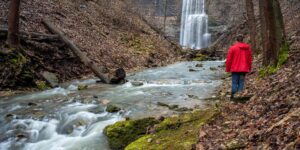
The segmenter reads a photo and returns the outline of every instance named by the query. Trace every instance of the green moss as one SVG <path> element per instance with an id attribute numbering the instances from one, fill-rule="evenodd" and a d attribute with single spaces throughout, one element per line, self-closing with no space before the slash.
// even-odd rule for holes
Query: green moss
<path id="1" fill-rule="evenodd" d="M 35 82 L 36 85 L 38 89 L 43 90 L 48 89 L 49 88 L 46 83 L 45 81 L 41 81 L 39 80 Z"/>
<path id="2" fill-rule="evenodd" d="M 262 78 L 266 76 L 277 72 L 278 68 L 275 66 L 268 66 L 266 67 L 260 68 L 259 71 L 259 77 Z"/>
<path id="3" fill-rule="evenodd" d="M 126 46 L 132 48 L 136 51 L 135 52 L 139 53 L 143 53 L 151 51 L 155 49 L 155 47 L 153 41 L 149 39 L 145 39 L 139 35 L 126 35 L 121 38 L 122 43 L 126 45 L 128 45 Z"/>
<path id="4" fill-rule="evenodd" d="M 289 47 L 288 43 L 284 43 L 279 52 L 277 65 L 273 66 L 268 66 L 264 67 L 259 70 L 259 77 L 261 77 L 261 78 L 266 76 L 267 75 L 273 74 L 277 72 L 277 71 L 281 66 L 287 62 L 289 56 L 288 51 L 289 53 Z"/>
<path id="5" fill-rule="evenodd" d="M 207 56 L 202 54 L 196 54 L 196 58 L 193 59 L 193 61 L 205 61 L 207 58 Z"/>
<path id="6" fill-rule="evenodd" d="M 164 121 L 155 126 L 157 132 L 154 134 L 144 136 L 133 142 L 126 147 L 125 150 L 145 150 L 143 149 L 152 150 L 172 150 L 177 149 L 184 150 L 188 150 L 192 149 L 193 144 L 197 143 L 198 137 L 198 132 L 200 127 L 213 117 L 219 113 L 216 109 L 211 109 L 204 111 L 197 111 L 190 113 L 183 114 L 179 116 L 175 116 L 170 118 L 165 119 Z"/>
<path id="7" fill-rule="evenodd" d="M 280 50 L 279 55 L 277 67 L 279 67 L 286 63 L 288 59 L 289 53 L 288 55 L 289 49 L 289 45 L 288 43 L 284 43 Z"/>
<path id="8" fill-rule="evenodd" d="M 143 119 L 135 120 L 124 121 L 118 122 L 113 125 L 107 126 L 104 130 L 104 134 L 108 137 L 108 141 L 111 148 L 114 150 L 124 149 L 128 144 L 134 141 L 142 136 L 146 134 L 147 130 L 148 127 L 158 123 L 158 121 L 154 118 L 147 118 Z"/>
<path id="9" fill-rule="evenodd" d="M 80 92 L 80 90 L 85 90 L 89 87 L 87 86 L 89 85 L 81 84 L 80 85 L 79 84 L 77 88 Z"/>
<path id="10" fill-rule="evenodd" d="M 8 61 L 8 63 L 12 66 L 14 67 L 12 68 L 18 69 L 18 70 L 22 68 L 23 66 L 27 61 L 27 60 L 22 54 L 18 53 L 14 54 L 13 54 L 9 57 L 11 57 Z"/>

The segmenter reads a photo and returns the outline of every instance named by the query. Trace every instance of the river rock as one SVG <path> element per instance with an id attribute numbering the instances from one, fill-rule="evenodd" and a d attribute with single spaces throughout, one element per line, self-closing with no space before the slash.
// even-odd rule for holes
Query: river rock
<path id="1" fill-rule="evenodd" d="M 15 115 L 13 114 L 9 114 L 5 115 L 5 121 L 8 122 L 12 121 L 14 119 Z"/>
<path id="2" fill-rule="evenodd" d="M 75 129 L 81 126 L 85 126 L 89 124 L 89 121 L 85 119 L 82 118 L 78 118 L 78 119 L 72 121 L 65 126 L 63 127 L 62 132 L 66 134 L 69 134 L 73 133 L 74 129 Z"/>
<path id="3" fill-rule="evenodd" d="M 130 83 L 134 86 L 142 86 L 143 84 L 143 82 L 139 81 L 133 81 Z"/>
<path id="4" fill-rule="evenodd" d="M 110 100 L 104 99 L 105 100 L 101 100 L 100 103 L 103 105 L 108 105 L 110 102 Z"/>
<path id="5" fill-rule="evenodd" d="M 210 70 L 213 71 L 217 71 L 218 69 L 214 67 L 210 67 Z"/>
<path id="6" fill-rule="evenodd" d="M 195 95 L 190 95 L 188 94 L 187 96 L 192 99 L 199 99 L 199 97 Z"/>
<path id="7" fill-rule="evenodd" d="M 37 106 L 37 104 L 33 102 L 30 102 L 26 105 L 31 106 Z"/>
<path id="8" fill-rule="evenodd" d="M 157 102 L 157 105 L 160 106 L 165 107 L 169 107 L 169 105 L 161 102 Z"/>
<path id="9" fill-rule="evenodd" d="M 196 72 L 200 70 L 196 70 L 191 68 L 190 70 L 189 68 L 189 72 Z"/>
<path id="10" fill-rule="evenodd" d="M 177 105 L 171 105 L 170 104 L 169 109 L 172 110 L 179 108 L 179 106 Z"/>
<path id="11" fill-rule="evenodd" d="M 175 111 L 182 112 L 189 111 L 193 111 L 193 109 L 192 108 L 183 107 L 175 109 Z"/>
<path id="12" fill-rule="evenodd" d="M 16 137 L 17 141 L 24 139 L 28 139 L 28 136 L 30 135 L 23 133 L 19 133 L 15 135 L 17 136 Z"/>
<path id="13" fill-rule="evenodd" d="M 77 88 L 80 92 L 80 90 L 85 90 L 89 87 L 87 86 L 89 85 L 81 84 L 80 85 L 79 84 Z"/>
<path id="14" fill-rule="evenodd" d="M 203 67 L 203 64 L 198 64 L 194 67 Z"/>
<path id="15" fill-rule="evenodd" d="M 52 88 L 58 87 L 59 85 L 59 81 L 56 75 L 55 74 L 50 72 L 45 71 L 43 72 L 42 72 L 41 76 L 42 74 L 42 76 Z"/>
<path id="16" fill-rule="evenodd" d="M 119 107 L 112 104 L 111 104 L 107 106 L 106 111 L 110 113 L 114 113 L 119 111 L 122 109 L 120 108 Z"/>

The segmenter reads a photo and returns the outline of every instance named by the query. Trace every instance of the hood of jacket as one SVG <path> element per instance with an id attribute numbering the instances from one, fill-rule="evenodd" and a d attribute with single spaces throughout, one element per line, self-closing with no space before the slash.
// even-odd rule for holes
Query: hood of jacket
<path id="1" fill-rule="evenodd" d="M 250 48 L 248 44 L 240 42 L 238 42 L 234 45 L 240 48 L 242 50 L 249 50 Z"/>

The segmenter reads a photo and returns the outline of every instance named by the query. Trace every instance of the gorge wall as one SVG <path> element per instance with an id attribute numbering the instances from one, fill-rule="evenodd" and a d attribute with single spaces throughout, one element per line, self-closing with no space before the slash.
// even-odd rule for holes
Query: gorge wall
<path id="1" fill-rule="evenodd" d="M 128 1 L 128 5 L 133 8 L 151 25 L 165 34 L 165 36 L 177 42 L 179 41 L 180 29 L 181 18 L 182 0 L 173 0 L 175 1 L 167 0 L 132 0 Z M 206 0 L 206 11 L 209 17 L 209 32 L 212 33 L 212 41 L 215 41 L 224 34 L 231 30 L 236 30 L 231 32 L 231 34 L 236 34 L 233 32 L 242 32 L 240 31 L 247 32 L 245 24 L 241 24 L 246 20 L 245 4 L 243 0 L 239 1 L 233 0 Z M 300 21 L 298 21 L 300 16 L 300 4 L 298 0 L 280 0 L 283 15 L 286 29 L 287 36 L 291 42 L 292 47 L 299 48 L 299 32 Z M 258 4 L 255 0 L 255 7 L 256 19 L 259 20 Z M 234 37 L 230 37 L 230 40 L 223 43 L 229 42 L 230 45 Z M 239 25 L 241 27 L 234 28 Z"/>

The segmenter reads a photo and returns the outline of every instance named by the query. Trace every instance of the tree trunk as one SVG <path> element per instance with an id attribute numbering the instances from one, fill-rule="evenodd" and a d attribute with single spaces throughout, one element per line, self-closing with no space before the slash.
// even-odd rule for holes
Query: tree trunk
<path id="1" fill-rule="evenodd" d="M 75 45 L 74 45 L 72 41 L 71 41 L 58 29 L 48 21 L 47 20 L 43 20 L 43 22 L 49 30 L 53 33 L 57 34 L 61 40 L 62 41 L 66 44 L 83 63 L 93 71 L 96 75 L 97 76 L 105 83 L 110 83 L 110 81 L 108 79 L 100 70 L 83 52 Z"/>
<path id="2" fill-rule="evenodd" d="M 261 0 L 260 4 L 263 4 L 261 12 L 262 17 L 265 19 L 265 29 L 262 28 L 262 37 L 264 41 L 264 50 L 263 65 L 266 66 L 270 65 L 272 66 L 276 66 L 278 62 L 278 57 L 280 49 L 284 43 L 285 39 L 285 37 L 283 19 L 278 0 Z"/>
<path id="3" fill-rule="evenodd" d="M 18 48 L 19 46 L 19 14 L 20 4 L 20 0 L 11 0 L 9 8 L 8 21 L 8 30 L 7 43 L 10 48 Z"/>
<path id="4" fill-rule="evenodd" d="M 254 11 L 253 1 L 251 0 L 246 0 L 246 6 L 247 18 L 247 22 L 250 34 L 251 45 L 252 49 L 255 52 L 253 53 L 257 53 L 257 49 L 256 44 L 257 43 L 256 38 L 256 31 L 257 33 L 256 25 L 256 21 Z"/>
<path id="5" fill-rule="evenodd" d="M 166 26 L 167 14 L 167 10 L 168 6 L 167 8 L 168 4 L 168 0 L 165 0 L 164 9 L 164 20 L 163 27 L 164 25 L 163 29 L 164 35 L 166 32 Z"/>
<path id="6" fill-rule="evenodd" d="M 266 45 L 267 41 L 266 37 L 267 33 L 267 25 L 266 20 L 264 15 L 264 11 L 266 8 L 265 3 L 264 1 L 266 0 L 259 0 L 259 10 L 260 16 L 259 14 L 260 22 L 260 29 L 261 41 L 260 45 L 262 45 L 263 62 L 264 67 L 265 66 L 268 65 L 267 59 L 268 60 L 266 57 L 268 56 L 267 49 Z"/>

